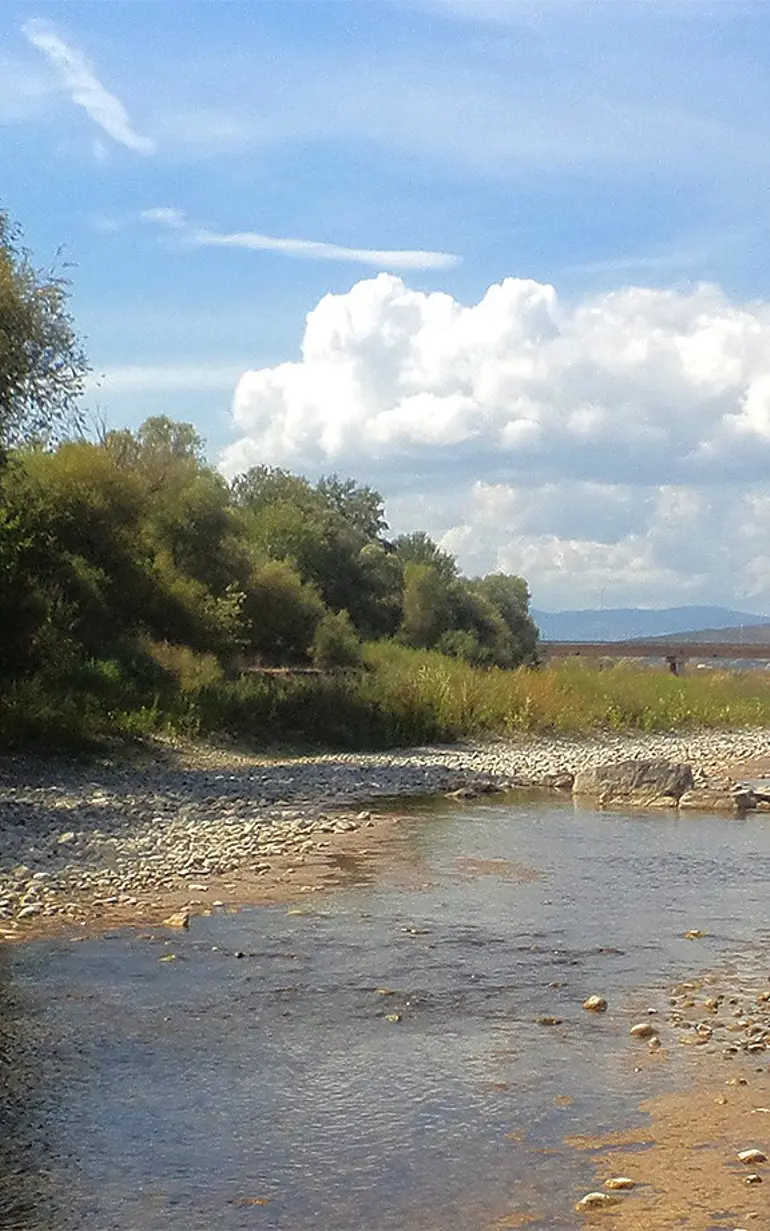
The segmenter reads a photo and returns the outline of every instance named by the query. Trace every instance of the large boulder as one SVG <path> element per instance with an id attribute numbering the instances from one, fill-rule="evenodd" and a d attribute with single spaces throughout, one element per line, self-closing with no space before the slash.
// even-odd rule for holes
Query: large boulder
<path id="1" fill-rule="evenodd" d="M 602 808 L 619 807 L 665 807 L 676 808 L 681 796 L 694 787 L 691 765 L 661 760 L 631 760 L 611 764 L 601 765 L 579 772 L 576 776 L 573 787 L 573 796 Z"/>
<path id="2" fill-rule="evenodd" d="M 704 787 L 687 791 L 680 797 L 678 807 L 682 810 L 725 812 L 740 815 L 756 807 L 757 801 L 752 791 L 738 786 L 731 787 Z"/>

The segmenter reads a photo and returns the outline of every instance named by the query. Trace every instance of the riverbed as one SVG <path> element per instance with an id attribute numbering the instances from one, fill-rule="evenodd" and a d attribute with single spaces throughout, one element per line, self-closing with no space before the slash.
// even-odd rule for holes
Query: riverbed
<path id="1" fill-rule="evenodd" d="M 3 1084 L 0 1143 L 0 1226 L 28 1231 L 199 1231 L 262 1228 L 296 1231 L 454 1231 L 491 1227 L 577 1228 L 585 1224 L 574 1203 L 597 1184 L 595 1152 L 574 1145 L 647 1125 L 643 1102 L 699 1081 L 710 1055 L 715 1079 L 759 1081 L 766 1056 L 725 1053 L 719 1032 L 703 1047 L 683 1047 L 683 1031 L 671 1021 L 671 987 L 694 974 L 693 997 L 703 997 L 702 980 L 719 979 L 749 999 L 766 979 L 770 908 L 770 818 L 603 812 L 520 792 L 494 801 L 416 801 L 390 830 L 376 857 L 339 855 L 339 888 L 292 902 L 234 910 L 226 905 L 192 917 L 189 930 L 129 929 L 0 947 Z M 690 1224 L 702 1231 L 743 1225 L 757 1199 L 739 1175 L 727 1201 Z M 645 1226 L 645 1150 L 630 1146 L 638 1187 L 622 1199 Z M 628 1032 L 639 1021 L 652 1022 L 663 1046 L 654 1052 Z M 606 1013 L 588 1014 L 581 1005 L 592 992 L 608 998 Z"/>

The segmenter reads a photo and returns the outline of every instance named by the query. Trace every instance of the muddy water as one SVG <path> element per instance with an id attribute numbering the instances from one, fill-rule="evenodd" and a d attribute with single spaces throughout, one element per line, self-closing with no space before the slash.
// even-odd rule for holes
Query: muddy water
<path id="1" fill-rule="evenodd" d="M 577 1227 L 574 1201 L 592 1184 L 589 1159 L 562 1144 L 569 1134 L 591 1134 L 638 1122 L 641 1099 L 685 1079 L 690 1048 L 654 1057 L 628 1037 L 628 1026 L 649 1008 L 663 1008 L 665 985 L 699 968 L 754 962 L 770 936 L 770 820 L 599 814 L 560 803 L 509 803 L 420 809 L 398 826 L 381 870 L 365 862 L 341 869 L 350 883 L 335 893 L 306 895 L 299 908 L 259 908 L 195 918 L 188 934 L 132 933 L 0 949 L 0 1228 L 36 1231 L 202 1231 L 273 1227 L 294 1231 L 456 1231 L 493 1226 Z M 580 1003 L 593 991 L 608 996 L 610 1012 L 595 1018 Z M 682 938 L 693 927 L 710 933 L 696 943 Z"/>

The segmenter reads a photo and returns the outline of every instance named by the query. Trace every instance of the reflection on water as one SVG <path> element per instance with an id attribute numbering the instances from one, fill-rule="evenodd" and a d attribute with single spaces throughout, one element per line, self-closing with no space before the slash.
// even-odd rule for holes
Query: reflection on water
<path id="1" fill-rule="evenodd" d="M 592 1135 L 632 1120 L 641 1099 L 675 1079 L 685 1057 L 659 1064 L 627 1039 L 630 1015 L 645 1011 L 658 986 L 739 952 L 746 962 L 770 933 L 770 823 L 762 816 L 747 821 L 574 812 L 570 804 L 431 808 L 400 826 L 394 852 L 418 871 L 408 879 L 388 875 L 304 902 L 301 910 L 272 907 L 196 919 L 186 935 L 124 933 L 80 942 L 37 943 L 0 953 L 0 1228 L 30 1231 L 76 1227 L 91 1231 L 198 1231 L 262 1228 L 320 1231 L 504 1227 L 531 1216 L 533 1227 L 576 1228 L 573 1202 L 591 1180 L 590 1161 L 562 1145 L 566 1136 Z M 582 1011 L 581 1002 L 592 991 L 608 995 L 611 1011 L 597 1018 Z M 696 945 L 681 936 L 696 926 L 710 934 Z M 544 1015 L 562 1020 L 557 1026 L 538 1025 Z"/>

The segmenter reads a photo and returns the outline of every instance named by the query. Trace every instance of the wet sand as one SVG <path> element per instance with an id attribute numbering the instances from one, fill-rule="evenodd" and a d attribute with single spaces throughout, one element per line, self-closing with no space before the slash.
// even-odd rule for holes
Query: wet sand
<path id="1" fill-rule="evenodd" d="M 612 1176 L 625 1176 L 635 1180 L 637 1187 L 608 1209 L 584 1214 L 586 1224 L 612 1227 L 614 1231 L 670 1231 L 675 1227 L 704 1231 L 717 1227 L 729 1230 L 750 1226 L 765 1229 L 770 1223 L 770 1170 L 766 1164 L 748 1166 L 737 1159 L 738 1152 L 752 1147 L 770 1151 L 770 1079 L 767 1073 L 746 1072 L 746 1085 L 734 1084 L 727 1064 L 719 1074 L 703 1074 L 694 1090 L 664 1096 L 641 1106 L 650 1123 L 632 1133 L 620 1133 L 603 1139 L 575 1144 L 595 1155 L 597 1190 Z M 761 1175 L 763 1183 L 747 1183 L 747 1176 Z"/>
<path id="2" fill-rule="evenodd" d="M 660 1036 L 665 1045 L 653 1053 L 640 1053 L 634 1074 L 646 1066 L 676 1061 L 681 1045 L 691 1045 L 683 1077 L 689 1087 L 639 1105 L 646 1122 L 631 1133 L 619 1132 L 600 1139 L 577 1139 L 569 1143 L 593 1156 L 597 1191 L 608 1191 L 604 1184 L 613 1177 L 627 1177 L 636 1183 L 632 1191 L 616 1195 L 618 1203 L 583 1214 L 586 1224 L 611 1226 L 614 1231 L 667 1231 L 678 1226 L 693 1231 L 770 1227 L 770 1072 L 766 1039 L 770 1025 L 770 979 L 759 970 L 750 984 L 717 974 L 697 975 L 670 991 L 668 1018 L 661 1023 Z M 746 1150 L 760 1150 L 757 1162 L 744 1162 L 737 1156 Z"/>

